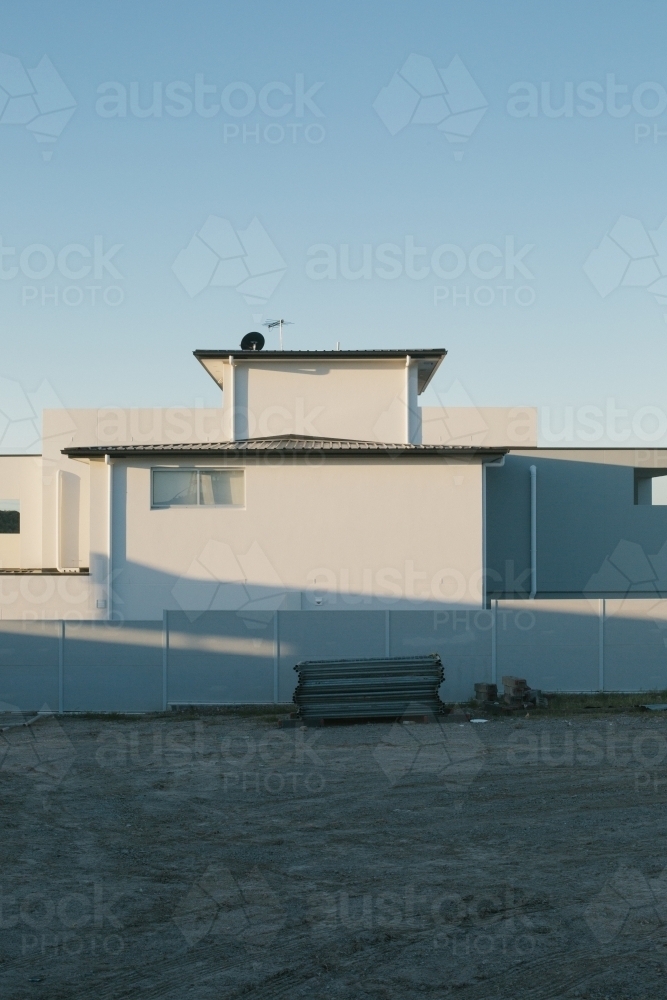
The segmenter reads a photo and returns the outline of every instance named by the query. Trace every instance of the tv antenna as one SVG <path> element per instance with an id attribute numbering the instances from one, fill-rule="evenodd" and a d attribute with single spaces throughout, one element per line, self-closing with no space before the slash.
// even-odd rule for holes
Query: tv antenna
<path id="1" fill-rule="evenodd" d="M 279 328 L 279 336 L 280 350 L 283 351 L 283 325 L 294 325 L 292 321 L 288 321 L 284 319 L 279 319 L 277 320 L 267 320 L 262 324 L 269 329 Z"/>

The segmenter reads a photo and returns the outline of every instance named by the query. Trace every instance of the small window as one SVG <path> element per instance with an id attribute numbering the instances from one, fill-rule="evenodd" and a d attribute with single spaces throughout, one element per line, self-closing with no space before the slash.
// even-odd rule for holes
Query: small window
<path id="1" fill-rule="evenodd" d="M 0 500 L 0 534 L 16 534 L 20 533 L 20 502 L 17 500 Z"/>
<path id="2" fill-rule="evenodd" d="M 152 474 L 152 506 L 158 508 L 178 506 L 244 506 L 244 474 L 243 470 L 217 469 L 153 469 Z"/>
<path id="3" fill-rule="evenodd" d="M 635 505 L 667 506 L 667 470 L 661 469 L 635 469 Z"/>

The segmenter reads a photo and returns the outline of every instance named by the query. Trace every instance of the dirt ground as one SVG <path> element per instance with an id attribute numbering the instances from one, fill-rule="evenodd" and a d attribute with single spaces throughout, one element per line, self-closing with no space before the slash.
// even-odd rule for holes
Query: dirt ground
<path id="1" fill-rule="evenodd" d="M 225 715 L 128 719 L 53 717 L 0 733 L 1 844 L 0 993 L 3 999 L 112 998 L 393 998 L 461 996 L 466 998 L 667 997 L 667 713 L 605 717 L 491 719 L 487 724 L 382 724 L 281 731 L 270 718 Z"/>

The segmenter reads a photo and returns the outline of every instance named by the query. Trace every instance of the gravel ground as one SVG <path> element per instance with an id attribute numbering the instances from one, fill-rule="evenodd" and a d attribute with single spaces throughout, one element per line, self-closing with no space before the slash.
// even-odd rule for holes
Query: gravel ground
<path id="1" fill-rule="evenodd" d="M 369 725 L 283 730 L 267 719 L 219 716 L 118 719 L 53 717 L 0 733 L 1 840 L 0 995 L 4 998 L 81 998 L 394 998 L 460 996 L 467 998 L 656 997 L 667 995 L 667 718 L 649 713 L 641 716 L 495 719 L 485 724 Z"/>

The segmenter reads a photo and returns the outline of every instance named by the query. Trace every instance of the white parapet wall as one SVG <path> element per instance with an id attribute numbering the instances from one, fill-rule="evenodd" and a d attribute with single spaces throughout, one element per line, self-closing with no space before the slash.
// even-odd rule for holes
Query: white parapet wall
<path id="1" fill-rule="evenodd" d="M 537 433 L 538 413 L 536 408 L 526 407 L 503 408 L 499 407 L 424 407 L 420 409 L 422 426 L 421 437 L 424 444 L 472 445 L 489 447 L 530 448 L 537 446 Z"/>

